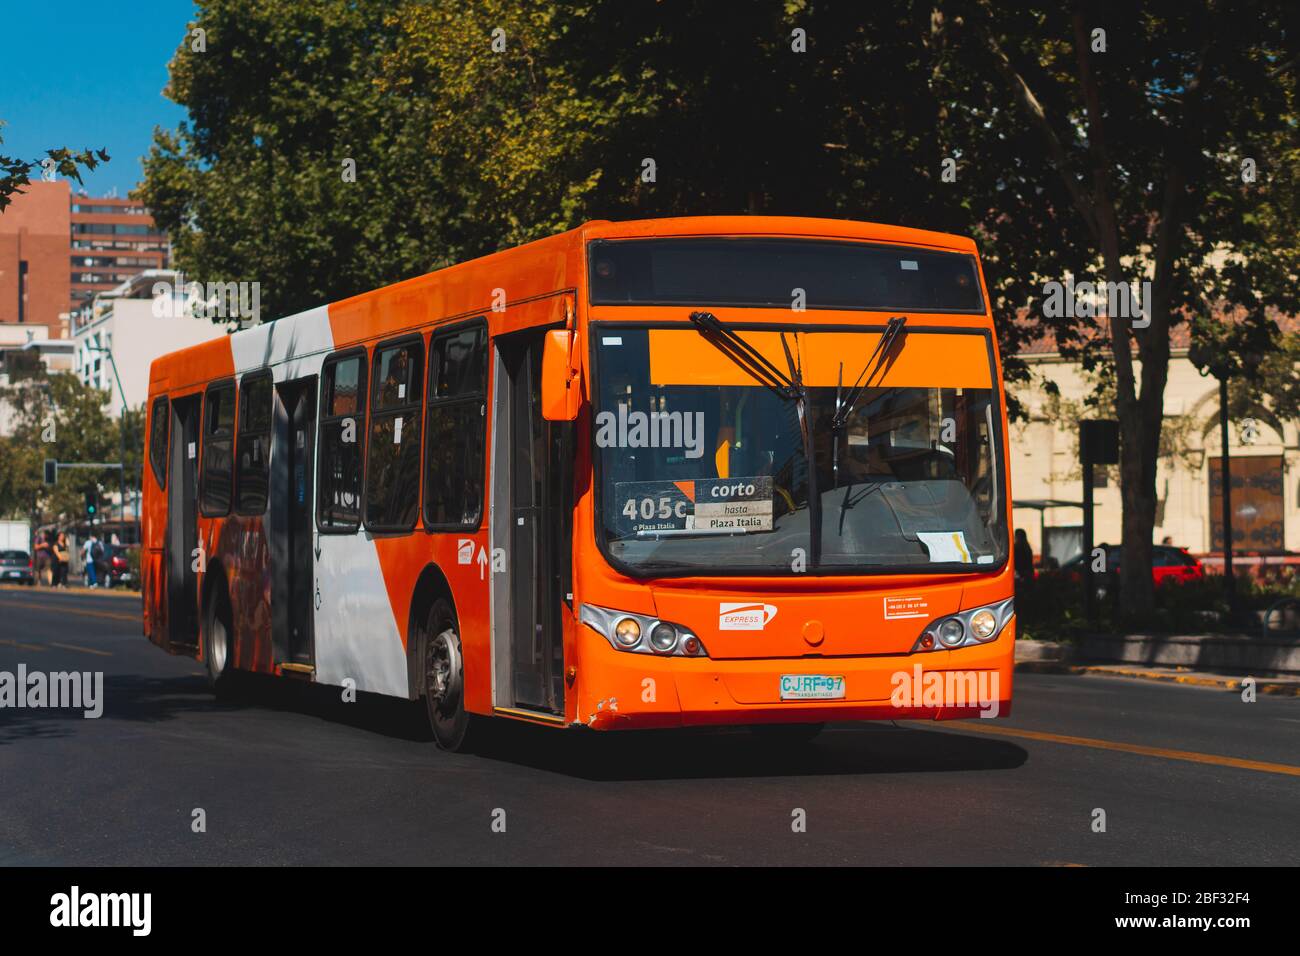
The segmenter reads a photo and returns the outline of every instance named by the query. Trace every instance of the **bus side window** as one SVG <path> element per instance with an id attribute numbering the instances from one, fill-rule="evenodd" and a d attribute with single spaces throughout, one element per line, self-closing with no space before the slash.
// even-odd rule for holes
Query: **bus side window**
<path id="1" fill-rule="evenodd" d="M 200 509 L 203 516 L 212 517 L 226 516 L 230 510 L 233 485 L 233 449 L 235 418 L 235 389 L 233 379 L 209 386 L 206 393 L 203 432 L 202 466 L 200 490 Z"/>
<path id="2" fill-rule="evenodd" d="M 167 459 L 170 419 L 168 397 L 160 396 L 153 403 L 151 415 L 149 456 L 154 475 L 160 489 L 166 489 Z"/>
<path id="3" fill-rule="evenodd" d="M 424 496 L 424 520 L 427 530 L 472 530 L 479 526 L 482 512 L 486 433 L 487 326 L 480 319 L 473 324 L 433 335 L 430 345 Z"/>
<path id="4" fill-rule="evenodd" d="M 269 457 L 272 416 L 272 377 L 266 370 L 245 375 L 240 384 L 239 421 L 237 445 L 236 492 L 236 512 L 245 515 L 263 515 L 267 509 L 269 477 Z"/>
<path id="5" fill-rule="evenodd" d="M 358 531 L 361 516 L 362 452 L 365 430 L 365 399 L 367 380 L 366 353 L 364 347 L 328 358 L 324 367 L 318 434 L 318 522 L 321 530 L 350 533 Z"/>
<path id="6" fill-rule="evenodd" d="M 423 340 L 417 337 L 406 337 L 390 344 L 384 343 L 375 348 L 372 369 L 370 420 L 364 496 L 365 524 L 367 528 L 382 531 L 409 531 L 414 528 L 419 510 L 419 484 L 421 429 L 421 409 L 423 402 Z"/>

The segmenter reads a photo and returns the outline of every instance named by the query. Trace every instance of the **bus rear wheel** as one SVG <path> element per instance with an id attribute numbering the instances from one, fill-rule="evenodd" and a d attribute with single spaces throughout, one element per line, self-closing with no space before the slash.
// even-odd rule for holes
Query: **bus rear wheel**
<path id="1" fill-rule="evenodd" d="M 227 690 L 233 669 L 231 662 L 231 636 L 229 603 L 222 588 L 214 594 L 209 602 L 203 629 L 204 646 L 203 650 L 209 684 L 218 695 Z"/>
<path id="2" fill-rule="evenodd" d="M 441 749 L 452 752 L 468 750 L 476 720 L 464 707 L 464 667 L 462 647 L 453 610 L 445 599 L 439 597 L 432 604 L 424 634 L 422 662 L 422 689 L 429 725 L 437 745 Z"/>

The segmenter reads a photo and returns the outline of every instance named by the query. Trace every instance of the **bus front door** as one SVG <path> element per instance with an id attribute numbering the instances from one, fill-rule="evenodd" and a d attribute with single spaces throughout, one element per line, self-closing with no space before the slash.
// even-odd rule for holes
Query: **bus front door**
<path id="1" fill-rule="evenodd" d="M 565 602 L 571 600 L 571 536 L 569 521 L 572 486 L 572 424 L 546 422 L 541 415 L 540 376 L 545 330 L 533 330 L 497 337 L 494 401 L 492 548 L 501 550 L 508 573 L 493 575 L 493 644 L 497 682 L 496 706 L 523 708 L 555 715 L 564 713 L 564 666 L 561 615 Z"/>
<path id="2" fill-rule="evenodd" d="M 196 648 L 199 635 L 199 618 L 197 591 L 197 564 L 198 534 L 197 521 L 199 448 L 201 395 L 173 400 L 172 405 L 170 480 L 167 486 L 166 581 L 166 613 L 168 641 L 172 646 L 187 650 Z"/>
<path id="3" fill-rule="evenodd" d="M 270 509 L 270 544 L 272 575 L 272 640 L 275 663 L 287 671 L 310 672 L 314 669 L 313 626 L 315 603 L 314 564 L 314 432 L 317 377 L 312 376 L 278 384 L 275 391 L 271 460 Z"/>

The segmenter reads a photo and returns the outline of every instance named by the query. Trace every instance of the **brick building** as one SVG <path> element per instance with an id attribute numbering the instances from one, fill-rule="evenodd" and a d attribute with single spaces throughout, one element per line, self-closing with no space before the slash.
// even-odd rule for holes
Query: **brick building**
<path id="1" fill-rule="evenodd" d="M 69 337 L 68 316 L 89 307 L 96 293 L 109 291 L 143 271 L 168 267 L 168 242 L 140 202 L 113 197 L 95 198 L 73 193 L 67 181 L 36 181 L 24 187 L 0 216 L 0 325 L 46 326 L 50 340 Z"/>

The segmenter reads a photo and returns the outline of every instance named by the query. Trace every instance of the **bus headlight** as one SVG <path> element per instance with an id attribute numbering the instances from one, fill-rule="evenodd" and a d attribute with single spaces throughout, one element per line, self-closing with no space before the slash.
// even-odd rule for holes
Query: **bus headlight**
<path id="1" fill-rule="evenodd" d="M 997 627 L 997 618 L 989 609 L 982 609 L 971 616 L 970 627 L 972 634 L 980 641 L 986 641 L 996 633 Z"/>
<path id="2" fill-rule="evenodd" d="M 937 618 L 926 625 L 912 649 L 912 653 L 961 648 L 992 641 L 1002 632 L 1014 615 L 1014 599 L 1010 598 L 1000 602 L 967 610 Z"/>
<path id="3" fill-rule="evenodd" d="M 966 635 L 965 627 L 961 620 L 954 618 L 949 618 L 941 623 L 938 629 L 939 642 L 948 648 L 960 646 Z"/>
<path id="4" fill-rule="evenodd" d="M 641 627 L 637 620 L 631 617 L 623 617 L 614 625 L 614 639 L 624 647 L 634 647 L 641 639 Z"/>
<path id="5" fill-rule="evenodd" d="M 654 650 L 661 653 L 670 653 L 677 642 L 677 632 L 673 625 L 661 622 L 654 627 L 650 634 L 650 643 Z"/>
<path id="6" fill-rule="evenodd" d="M 599 633 L 618 651 L 666 656 L 707 657 L 707 651 L 698 637 L 681 625 L 644 615 L 585 604 L 580 605 L 580 619 Z"/>

